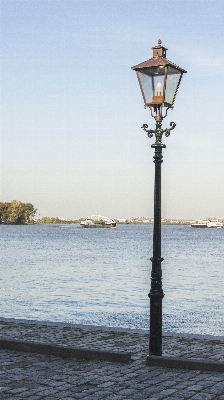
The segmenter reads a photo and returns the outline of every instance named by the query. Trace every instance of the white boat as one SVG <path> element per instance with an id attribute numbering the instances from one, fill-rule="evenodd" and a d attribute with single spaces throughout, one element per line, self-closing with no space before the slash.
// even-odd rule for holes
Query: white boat
<path id="1" fill-rule="evenodd" d="M 116 223 L 114 219 L 110 219 L 105 217 L 103 217 L 104 219 L 86 218 L 86 219 L 81 221 L 80 224 L 81 227 L 86 228 L 114 228 L 116 227 Z"/>
<path id="2" fill-rule="evenodd" d="M 223 228 L 223 224 L 216 219 L 212 219 L 208 221 L 200 220 L 198 220 L 191 224 L 191 227 L 194 228 Z"/>
<path id="3" fill-rule="evenodd" d="M 116 227 L 116 223 L 114 219 L 112 219 L 107 218 L 104 222 L 106 227 L 112 227 L 110 228 Z"/>
<path id="4" fill-rule="evenodd" d="M 207 224 L 207 227 L 210 228 L 223 228 L 223 224 L 216 219 L 214 219 L 210 220 Z"/>
<path id="5" fill-rule="evenodd" d="M 191 225 L 192 228 L 207 228 L 207 222 L 202 220 L 200 221 L 201 220 L 197 221 L 199 220 L 196 221 L 193 223 Z"/>
<path id="6" fill-rule="evenodd" d="M 81 221 L 80 224 L 81 227 L 88 227 L 94 225 L 93 220 L 88 218 L 86 218 L 86 219 Z"/>

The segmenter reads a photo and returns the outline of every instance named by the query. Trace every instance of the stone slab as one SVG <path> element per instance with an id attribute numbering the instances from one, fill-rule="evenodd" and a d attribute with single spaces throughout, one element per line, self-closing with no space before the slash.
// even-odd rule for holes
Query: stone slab
<path id="1" fill-rule="evenodd" d="M 98 360 L 112 362 L 116 362 L 127 363 L 131 361 L 131 353 L 119 352 L 100 350 L 96 350 L 85 348 L 75 348 L 64 346 L 59 346 L 40 343 L 2 339 L 0 339 L 0 349 L 4 349 L 18 351 L 35 353 L 51 355 L 59 357 L 92 360 Z"/>
<path id="2" fill-rule="evenodd" d="M 190 359 L 179 357 L 174 357 L 154 356 L 147 356 L 146 360 L 146 364 L 150 366 L 158 366 L 167 368 L 186 369 L 190 370 L 209 371 L 224 372 L 224 363 L 217 362 L 206 360 Z"/>

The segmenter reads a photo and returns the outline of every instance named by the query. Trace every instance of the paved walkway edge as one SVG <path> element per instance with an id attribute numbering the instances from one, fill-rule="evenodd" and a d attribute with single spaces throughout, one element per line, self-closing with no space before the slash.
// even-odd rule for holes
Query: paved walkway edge
<path id="1" fill-rule="evenodd" d="M 23 323 L 32 325 L 37 326 L 42 326 L 44 325 L 49 326 L 66 327 L 79 328 L 83 330 L 90 331 L 96 331 L 100 330 L 106 331 L 119 332 L 138 333 L 144 335 L 148 333 L 148 329 L 139 329 L 123 327 L 111 326 L 95 325 L 81 324 L 70 322 L 64 322 L 44 320 L 36 320 L 32 319 L 0 317 L 0 323 L 3 322 L 9 323 L 11 322 L 15 324 L 19 323 Z M 196 334 L 180 332 L 163 331 L 163 337 L 173 337 L 191 339 L 195 339 L 212 340 L 224 342 L 224 336 L 219 336 L 204 334 Z"/>
<path id="2" fill-rule="evenodd" d="M 60 357 L 69 358 L 83 359 L 92 360 L 97 360 L 113 362 L 127 363 L 131 361 L 131 353 L 119 352 L 114 352 L 99 350 L 95 350 L 83 348 L 73 348 L 65 346 L 60 346 L 29 342 L 12 340 L 0 339 L 0 348 L 3 349 L 26 352 L 38 353 Z"/>
<path id="3" fill-rule="evenodd" d="M 154 356 L 147 356 L 146 363 L 147 365 L 154 366 L 158 366 L 167 368 L 186 369 L 190 370 L 209 371 L 224 372 L 224 363 L 209 361 L 193 359 L 189 359 L 180 357 L 174 357 Z"/>

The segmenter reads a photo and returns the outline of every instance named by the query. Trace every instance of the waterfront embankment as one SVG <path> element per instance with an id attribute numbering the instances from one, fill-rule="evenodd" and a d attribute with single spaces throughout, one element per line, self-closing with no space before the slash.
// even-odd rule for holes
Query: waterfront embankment
<path id="1" fill-rule="evenodd" d="M 206 368 L 200 369 L 186 369 L 184 364 L 179 368 L 168 368 L 146 365 L 146 356 L 148 352 L 148 332 L 141 330 L 136 330 L 56 323 L 2 318 L 0 322 L 0 335 L 1 343 L 6 342 L 11 343 L 11 350 L 5 348 L 0 350 L 2 360 L 0 395 L 2 399 L 61 399 L 65 400 L 74 399 L 109 400 L 166 399 L 212 399 L 224 399 L 224 375 L 219 368 L 224 366 L 224 337 L 164 333 L 163 341 L 163 356 L 184 361 L 193 359 L 203 363 Z M 50 355 L 50 351 L 46 351 L 46 355 L 35 352 L 35 344 L 43 345 L 45 349 L 61 347 L 66 348 L 76 348 L 94 350 L 96 355 L 92 360 L 82 357 L 66 356 L 62 357 Z M 97 356 L 97 351 L 110 355 L 114 353 L 125 354 L 131 353 L 131 361 L 122 362 L 99 360 Z M 29 343 L 34 345 L 34 353 L 31 346 L 30 351 L 16 351 L 12 346 L 17 343 Z M 216 364 L 218 370 L 213 370 Z"/>

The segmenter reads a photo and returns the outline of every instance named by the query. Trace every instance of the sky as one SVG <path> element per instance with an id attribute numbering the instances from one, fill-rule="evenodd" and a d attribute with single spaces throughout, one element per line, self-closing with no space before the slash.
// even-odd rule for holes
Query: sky
<path id="1" fill-rule="evenodd" d="M 162 172 L 162 217 L 188 219 L 213 218 L 224 218 L 224 122 L 222 106 L 224 87 L 224 0 L 159 0 L 1 0 L 1 96 L 0 169 L 0 202 L 15 200 L 32 203 L 37 209 L 40 217 L 46 216 L 76 219 L 96 214 L 112 218 L 153 217 L 154 151 L 150 146 L 153 142 L 141 128 L 144 122 L 153 130 L 156 123 L 145 108 L 135 73 L 131 67 L 152 57 L 152 47 L 157 45 L 159 38 L 167 49 L 167 58 L 188 72 L 183 76 L 174 107 L 163 122 L 163 128 L 167 128 L 172 120 L 177 126 L 164 141 Z"/>

